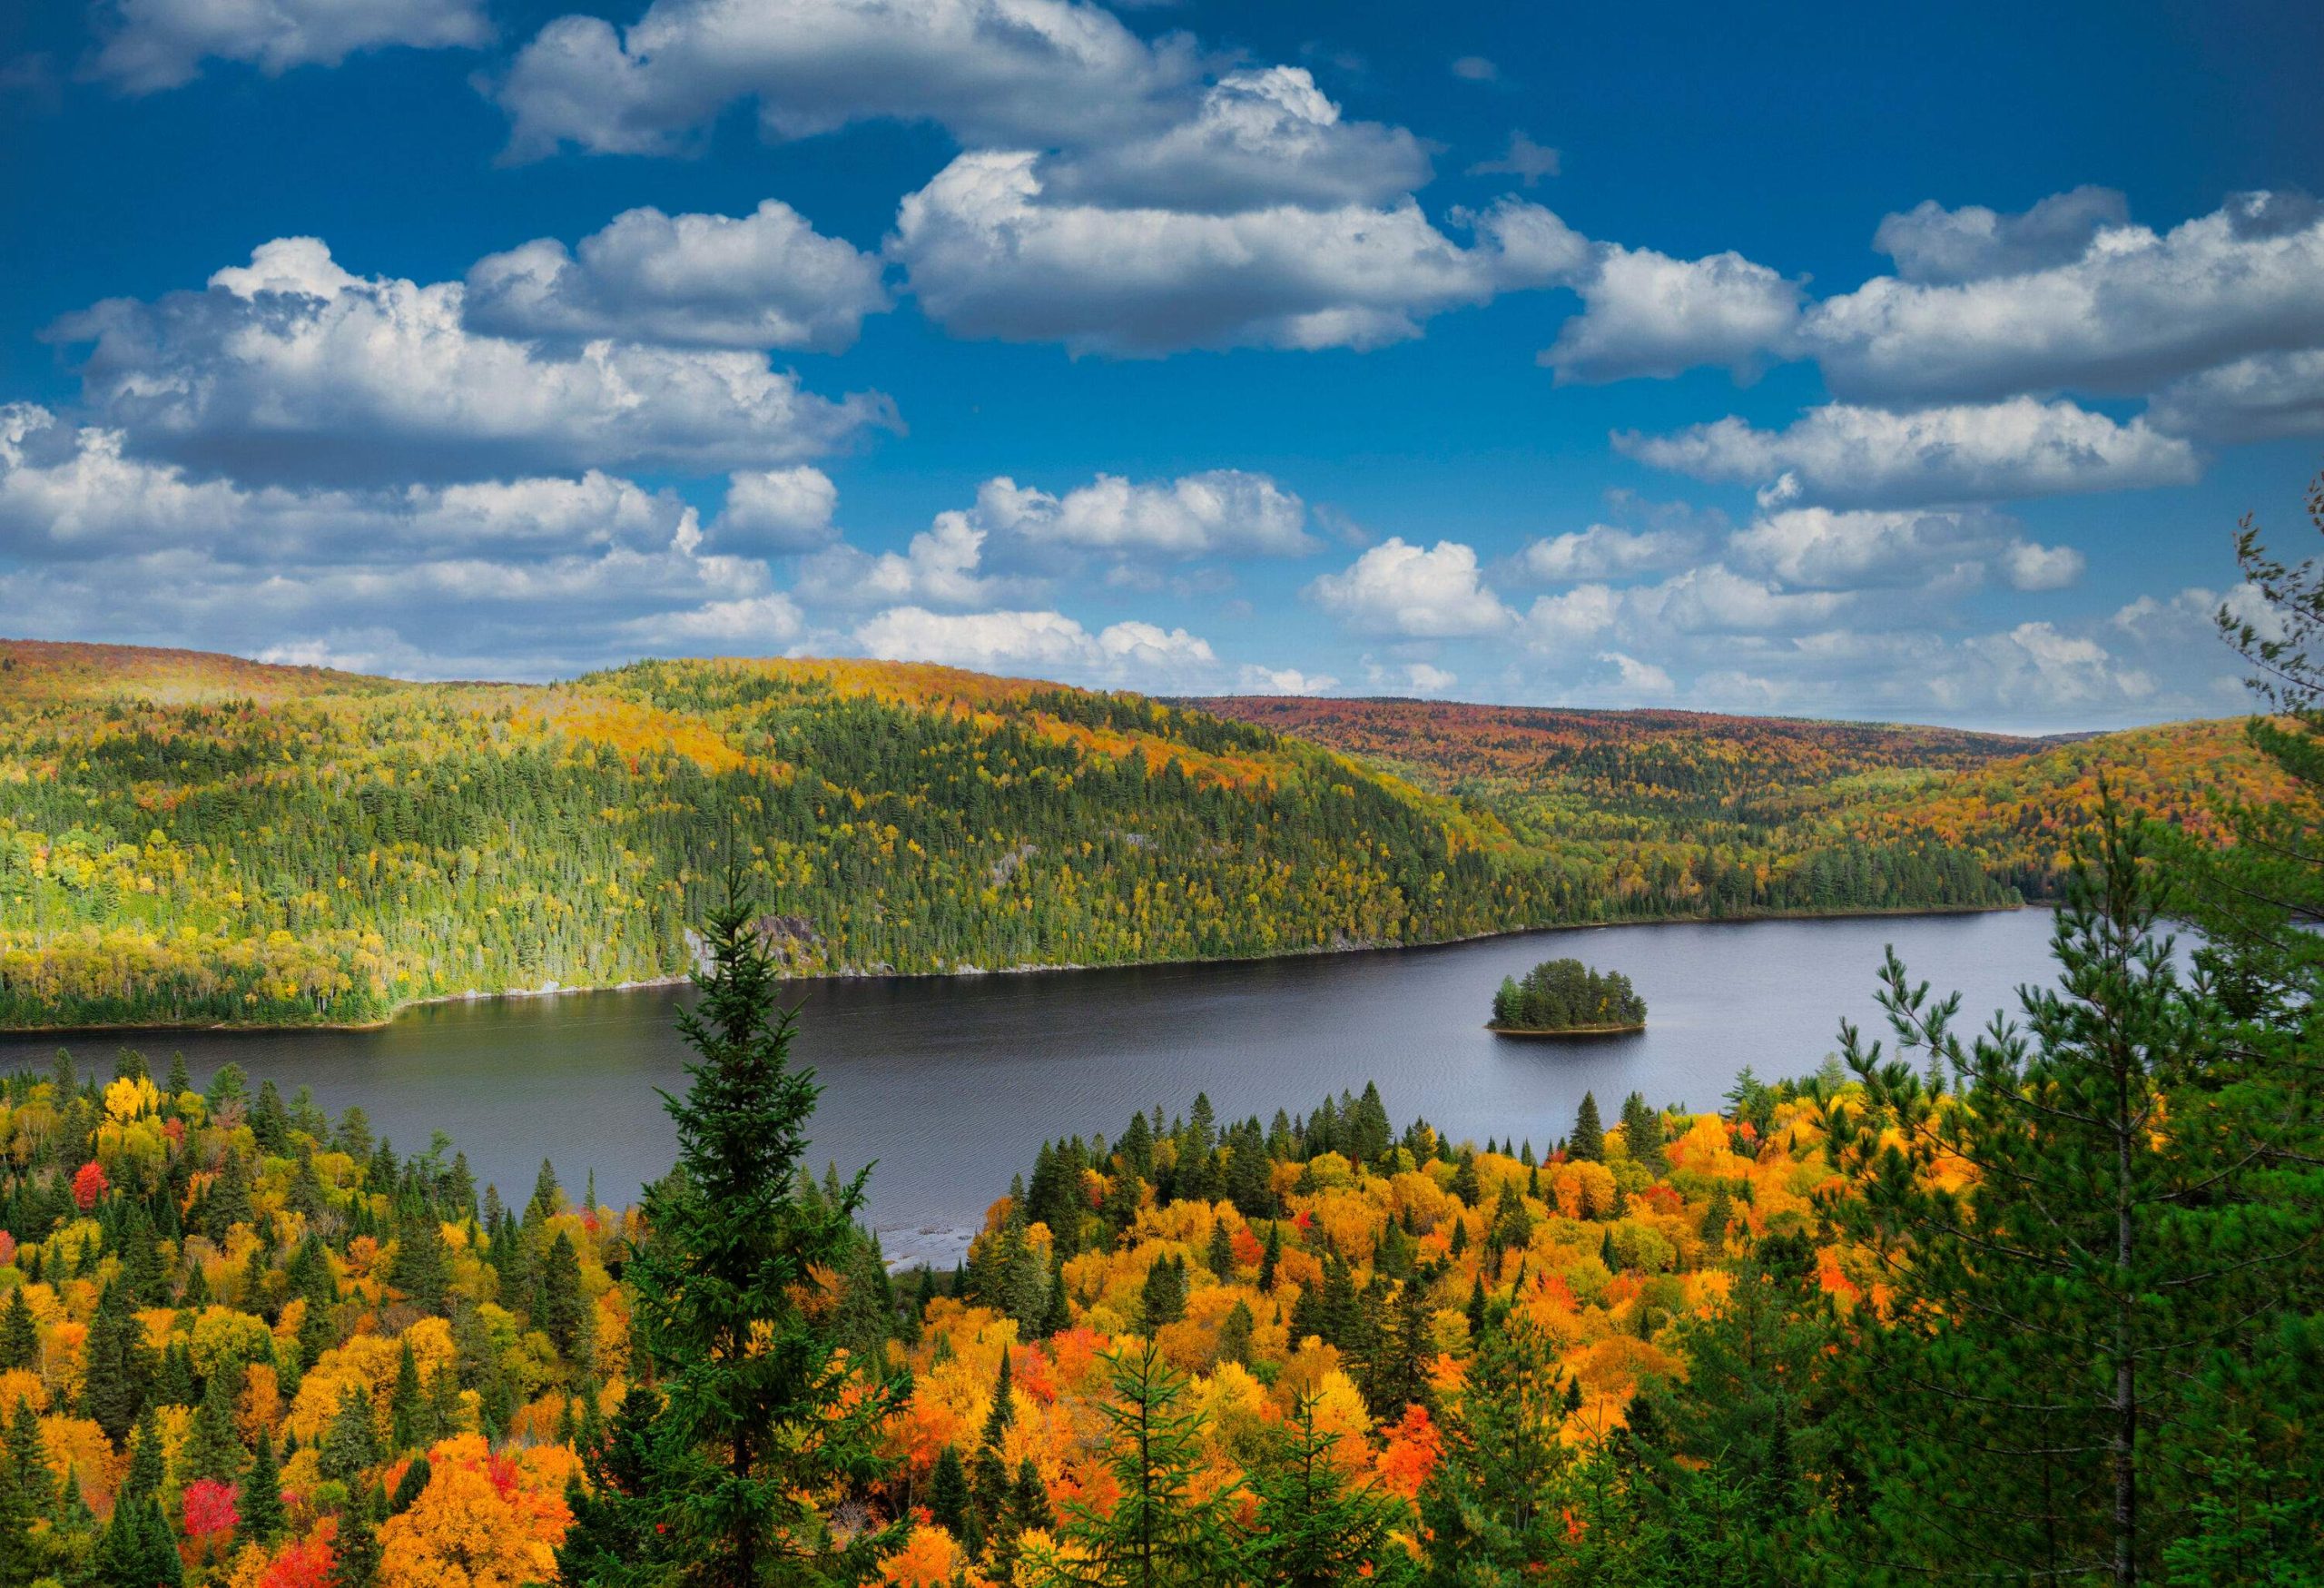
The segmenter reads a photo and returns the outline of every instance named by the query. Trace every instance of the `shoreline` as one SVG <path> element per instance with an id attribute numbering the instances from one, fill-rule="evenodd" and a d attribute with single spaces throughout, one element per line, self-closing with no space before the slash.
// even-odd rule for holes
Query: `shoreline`
<path id="1" fill-rule="evenodd" d="M 1543 923 L 1404 942 L 1358 942 L 1263 954 L 1133 961 L 1095 965 L 1076 962 L 1020 964 L 992 968 L 964 966 L 944 971 L 911 972 L 843 970 L 782 979 L 787 982 L 806 983 L 883 978 L 911 981 L 1245 963 L 1371 952 L 1410 952 L 1541 933 L 1679 925 L 1746 925 L 1785 921 L 1836 921 L 2005 913 L 2049 906 L 2049 901 L 2023 901 L 2013 904 L 1904 906 L 1839 911 L 1762 911 L 1733 915 L 1684 914 L 1610 921 Z M 688 984 L 689 973 L 611 983 L 547 984 L 540 987 L 446 993 L 406 1001 L 380 1019 L 359 1021 L 267 1022 L 114 1021 L 64 1025 L 0 1026 L 0 1037 L 59 1037 L 113 1033 L 264 1033 L 358 1032 L 383 1030 L 409 1011 L 447 1004 L 662 989 Z M 1570 1033 L 1497 1033 L 1531 1036 Z M 1623 1034 L 1617 1031 L 1588 1034 Z"/>
<path id="2" fill-rule="evenodd" d="M 1484 1029 L 1497 1037 L 1521 1040 L 1551 1041 L 1577 1038 L 1585 1039 L 1638 1034 L 1646 1031 L 1646 1022 L 1641 1021 L 1626 1024 L 1602 1024 L 1555 1029 L 1507 1028 L 1488 1023 Z"/>

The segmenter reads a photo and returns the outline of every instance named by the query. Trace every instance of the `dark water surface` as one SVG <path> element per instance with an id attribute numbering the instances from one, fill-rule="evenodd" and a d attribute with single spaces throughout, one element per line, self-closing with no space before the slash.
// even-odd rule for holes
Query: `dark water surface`
<path id="1" fill-rule="evenodd" d="M 1118 1131 L 1134 1108 L 1179 1112 L 1206 1090 L 1223 1119 L 1301 1110 L 1374 1079 L 1399 1127 L 1417 1113 L 1457 1138 L 1519 1137 L 1542 1146 L 1567 1131 L 1585 1088 L 1610 1115 L 1627 1092 L 1709 1109 L 1747 1063 L 1765 1080 L 1812 1070 L 1834 1047 L 1840 1015 L 1883 1031 L 1872 997 L 1884 943 L 1894 942 L 1916 977 L 1965 992 L 1964 1022 L 1977 1026 L 2025 980 L 2048 980 L 2048 911 L 1984 914 L 1578 929 L 1419 949 L 1221 964 L 933 979 L 822 981 L 797 986 L 805 1001 L 799 1053 L 827 1086 L 815 1123 L 815 1156 L 848 1169 L 876 1158 L 872 1213 L 890 1252 L 950 1259 L 984 1208 L 1050 1135 Z M 672 1029 L 673 1006 L 690 991 L 663 989 L 433 1004 L 369 1032 L 98 1034 L 69 1043 L 83 1067 L 106 1070 L 116 1046 L 138 1046 L 159 1069 L 182 1050 L 198 1083 L 229 1060 L 290 1092 L 303 1083 L 332 1114 L 353 1102 L 404 1152 L 425 1147 L 434 1129 L 451 1133 L 479 1176 L 521 1198 L 545 1155 L 576 1192 L 594 1168 L 601 1199 L 619 1204 L 669 1165 L 674 1136 L 653 1089 L 680 1087 L 685 1052 Z M 1499 1040 L 1482 1029 L 1501 977 L 1565 954 L 1629 975 L 1650 1007 L 1645 1033 L 1570 1043 Z M 46 1064 L 59 1040 L 0 1035 L 0 1065 Z"/>

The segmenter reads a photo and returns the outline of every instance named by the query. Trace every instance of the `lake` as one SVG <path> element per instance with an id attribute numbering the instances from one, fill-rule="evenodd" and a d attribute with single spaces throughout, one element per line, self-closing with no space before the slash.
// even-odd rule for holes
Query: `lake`
<path id="1" fill-rule="evenodd" d="M 1915 977 L 1965 992 L 1964 1028 L 1976 1028 L 2027 979 L 2048 980 L 2050 912 L 1564 929 L 1437 947 L 1226 963 L 931 979 L 827 980 L 796 984 L 804 1006 L 798 1053 L 827 1086 L 815 1123 L 815 1157 L 849 1169 L 877 1158 L 871 1213 L 891 1256 L 952 1262 L 988 1205 L 1051 1135 L 1118 1131 L 1134 1108 L 1179 1112 L 1206 1090 L 1222 1119 L 1307 1110 L 1324 1096 L 1375 1080 L 1398 1128 L 1417 1113 L 1457 1139 L 1527 1138 L 1541 1149 L 1566 1132 L 1586 1089 L 1610 1118 L 1626 1093 L 1711 1109 L 1747 1063 L 1765 1080 L 1809 1072 L 1833 1050 L 1842 1014 L 1885 1036 L 1873 995 L 1884 944 L 1893 942 Z M 601 1198 L 618 1205 L 668 1166 L 675 1139 L 654 1089 L 682 1087 L 685 1052 L 672 1029 L 673 1010 L 690 990 L 655 989 L 433 1004 L 369 1031 L 102 1033 L 67 1042 L 83 1066 L 107 1071 L 117 1046 L 138 1046 L 159 1071 L 182 1050 L 198 1083 L 228 1060 L 289 1092 L 304 1083 L 332 1114 L 354 1102 L 407 1153 L 446 1129 L 478 1174 L 520 1201 L 546 1155 L 576 1194 L 594 1169 Z M 1646 1032 L 1564 1043 L 1499 1040 L 1482 1029 L 1500 979 L 1563 955 L 1629 975 L 1650 1008 Z M 46 1065 L 60 1040 L 0 1035 L 0 1064 Z"/>

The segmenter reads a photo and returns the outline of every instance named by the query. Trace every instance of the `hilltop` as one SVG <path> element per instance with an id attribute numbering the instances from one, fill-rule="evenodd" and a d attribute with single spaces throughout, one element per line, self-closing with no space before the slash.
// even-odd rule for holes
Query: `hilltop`
<path id="1" fill-rule="evenodd" d="M 551 686 L 406 683 L 178 652 L 6 642 L 0 663 L 0 1024 L 364 1022 L 429 996 L 675 978 L 692 964 L 686 939 L 731 859 L 769 906 L 763 927 L 797 972 L 925 972 L 1266 954 L 1458 937 L 1556 917 L 1572 902 L 1496 819 L 1275 733 L 1144 701 L 928 666 L 816 661 L 649 662 Z"/>
<path id="2" fill-rule="evenodd" d="M 1501 818 L 1520 839 L 1587 865 L 1602 891 L 1636 893 L 1659 872 L 1674 903 L 1690 895 L 1715 912 L 1748 877 L 1757 904 L 1811 908 L 1871 904 L 1856 884 L 1860 867 L 1885 855 L 1925 855 L 1959 863 L 2030 898 L 2055 895 L 2072 842 L 2098 804 L 2101 777 L 2131 806 L 2208 836 L 2214 831 L 2213 794 L 2252 800 L 2282 797 L 2281 775 L 2245 742 L 2241 719 L 2199 721 L 2116 732 L 2027 738 L 1945 728 L 1651 710 L 1575 710 L 1416 701 L 1232 696 L 1189 700 L 1191 707 L 1323 744 Z"/>

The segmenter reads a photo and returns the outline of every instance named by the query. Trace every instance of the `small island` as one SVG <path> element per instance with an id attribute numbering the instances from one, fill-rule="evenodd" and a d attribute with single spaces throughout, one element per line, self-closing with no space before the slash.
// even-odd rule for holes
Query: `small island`
<path id="1" fill-rule="evenodd" d="M 1542 962 L 1521 979 L 1505 977 L 1494 998 L 1489 1030 L 1507 1037 L 1568 1037 L 1621 1034 L 1644 1030 L 1647 1007 L 1626 976 L 1617 972 L 1600 972 L 1571 958 Z"/>

